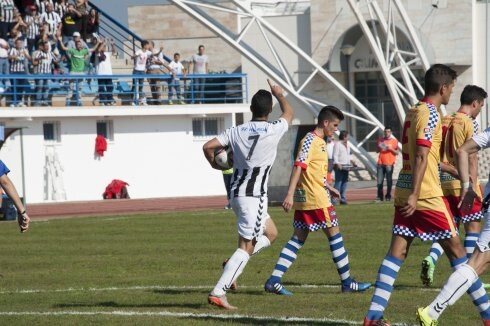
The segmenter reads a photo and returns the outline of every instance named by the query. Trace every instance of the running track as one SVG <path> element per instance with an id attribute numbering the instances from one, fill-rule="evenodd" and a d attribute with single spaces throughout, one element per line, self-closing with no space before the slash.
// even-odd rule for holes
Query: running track
<path id="1" fill-rule="evenodd" d="M 226 203 L 226 198 L 223 196 L 213 196 L 211 197 L 190 197 L 168 198 L 138 199 L 109 200 L 68 202 L 56 203 L 28 204 L 27 210 L 31 219 L 39 219 L 69 217 L 85 216 L 130 214 L 147 213 L 155 213 L 177 211 L 184 211 L 201 210 L 223 208 Z M 363 188 L 361 189 L 352 189 L 347 191 L 347 197 L 350 202 L 358 202 L 373 201 L 376 196 L 376 188 Z"/>

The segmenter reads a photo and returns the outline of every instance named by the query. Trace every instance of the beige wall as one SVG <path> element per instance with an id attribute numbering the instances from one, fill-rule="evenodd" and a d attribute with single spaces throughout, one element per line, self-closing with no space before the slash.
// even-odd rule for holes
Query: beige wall
<path id="1" fill-rule="evenodd" d="M 241 67 L 241 57 L 239 53 L 196 20 L 180 9 L 173 5 L 151 5 L 149 6 L 132 6 L 128 8 L 128 24 L 130 29 L 140 36 L 146 39 L 154 40 L 157 47 L 164 46 L 164 53 L 170 57 L 176 52 L 181 53 L 181 60 L 188 60 L 193 54 L 197 52 L 197 47 L 201 44 L 205 45 L 207 54 L 209 57 L 209 67 L 210 71 L 219 71 L 234 72 Z M 213 17 L 217 17 L 222 24 L 235 31 L 237 24 L 233 16 L 223 13 L 217 12 L 213 12 Z"/>

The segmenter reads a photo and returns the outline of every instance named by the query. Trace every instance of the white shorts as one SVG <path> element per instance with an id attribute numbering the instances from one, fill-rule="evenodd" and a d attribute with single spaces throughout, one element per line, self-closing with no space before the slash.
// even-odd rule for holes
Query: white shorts
<path id="1" fill-rule="evenodd" d="M 257 239 L 265 232 L 265 220 L 270 217 L 267 212 L 268 206 L 268 202 L 267 197 L 263 197 L 233 197 L 231 204 L 233 209 L 237 217 L 237 227 L 239 235 L 248 240 Z"/>
<path id="2" fill-rule="evenodd" d="M 482 252 L 490 251 L 490 210 L 485 210 L 484 213 L 484 225 L 479 237 L 477 241 L 477 245 L 478 249 Z"/>

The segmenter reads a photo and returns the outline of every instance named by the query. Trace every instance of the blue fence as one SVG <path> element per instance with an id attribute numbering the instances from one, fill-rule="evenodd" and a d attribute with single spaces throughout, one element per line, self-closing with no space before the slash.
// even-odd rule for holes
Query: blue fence
<path id="1" fill-rule="evenodd" d="M 176 76 L 175 80 L 169 74 L 99 75 L 55 75 L 11 74 L 0 76 L 0 103 L 4 101 L 5 106 L 17 107 L 32 106 L 86 106 L 109 105 L 139 105 L 186 104 L 237 103 L 246 103 L 248 97 L 247 74 L 215 74 Z"/>

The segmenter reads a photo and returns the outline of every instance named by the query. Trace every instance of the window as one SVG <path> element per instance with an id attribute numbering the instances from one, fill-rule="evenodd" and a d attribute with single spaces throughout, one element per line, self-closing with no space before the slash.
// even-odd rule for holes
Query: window
<path id="1" fill-rule="evenodd" d="M 96 124 L 96 129 L 97 135 L 101 135 L 105 138 L 110 141 L 114 141 L 114 136 L 113 121 L 111 120 L 98 120 Z"/>
<path id="2" fill-rule="evenodd" d="M 61 141 L 60 130 L 60 122 L 58 121 L 44 121 L 43 124 L 43 129 L 44 141 L 47 142 L 54 142 L 58 143 Z"/>
<path id="3" fill-rule="evenodd" d="M 192 120 L 193 133 L 194 137 L 206 137 L 217 136 L 221 131 L 223 127 L 223 118 L 196 118 Z"/>

